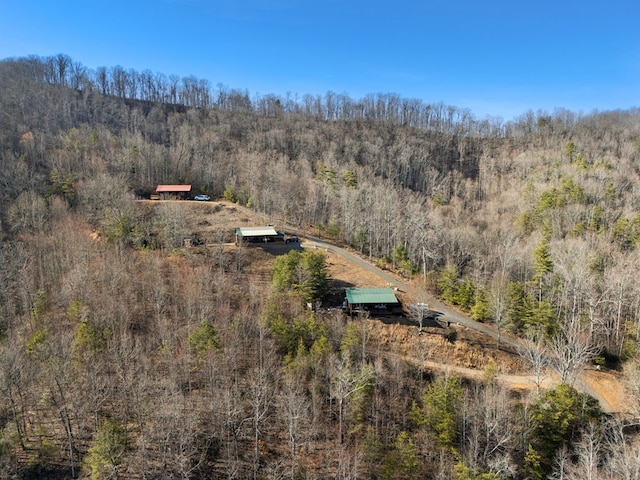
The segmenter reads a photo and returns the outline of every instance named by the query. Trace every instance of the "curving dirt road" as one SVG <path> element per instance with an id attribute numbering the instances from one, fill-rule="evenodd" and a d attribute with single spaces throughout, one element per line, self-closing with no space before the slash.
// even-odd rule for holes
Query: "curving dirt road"
<path id="1" fill-rule="evenodd" d="M 377 275 L 391 285 L 393 285 L 401 291 L 409 293 L 415 298 L 428 304 L 432 310 L 438 313 L 440 321 L 448 322 L 470 328 L 498 341 L 498 332 L 494 329 L 467 316 L 441 303 L 438 299 L 424 291 L 409 285 L 401 280 L 344 249 L 328 243 L 318 238 L 307 235 L 300 232 L 299 235 L 304 235 L 307 240 L 301 244 L 304 247 L 320 248 L 331 251 L 339 255 L 345 259 Z M 500 336 L 500 340 L 501 344 L 507 345 L 515 349 L 519 348 L 519 341 L 504 334 L 504 331 Z M 288 230 L 294 231 L 288 227 Z"/>
<path id="2" fill-rule="evenodd" d="M 432 295 L 425 291 L 414 287 L 408 284 L 346 250 L 288 226 L 284 228 L 305 239 L 300 245 L 305 248 L 318 248 L 330 251 L 368 271 L 377 275 L 386 282 L 422 301 L 429 304 L 431 308 L 439 313 L 439 320 L 456 324 L 475 330 L 498 342 L 498 333 L 496 329 L 474 320 L 467 316 L 445 305 Z M 610 413 L 624 413 L 625 407 L 623 388 L 612 373 L 591 371 L 584 371 L 575 383 L 574 387 L 581 391 L 589 394 L 598 400 L 603 411 Z M 406 356 L 391 353 L 390 356 L 402 357 L 406 361 L 410 362 L 431 370 L 454 372 L 464 377 L 477 379 L 482 378 L 483 372 L 479 370 L 420 360 Z M 535 375 L 509 375 L 499 374 L 497 380 L 513 389 L 528 389 L 537 388 Z M 502 332 L 499 339 L 501 345 L 511 347 L 516 353 L 522 341 Z M 558 380 L 548 376 L 540 382 L 540 387 L 548 387 L 558 384 Z"/>

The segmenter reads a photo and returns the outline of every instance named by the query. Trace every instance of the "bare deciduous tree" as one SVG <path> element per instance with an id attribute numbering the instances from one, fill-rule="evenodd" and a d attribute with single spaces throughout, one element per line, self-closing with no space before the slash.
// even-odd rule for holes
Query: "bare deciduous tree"
<path id="1" fill-rule="evenodd" d="M 334 368 L 331 382 L 330 391 L 331 397 L 337 401 L 338 413 L 338 443 L 342 445 L 344 438 L 344 428 L 346 401 L 354 395 L 372 386 L 375 380 L 374 371 L 369 365 L 363 364 L 359 367 L 355 367 L 349 362 L 342 359 L 336 359 L 334 363 Z"/>
<path id="2" fill-rule="evenodd" d="M 300 445 L 306 440 L 309 423 L 309 401 L 306 394 L 297 381 L 297 379 L 286 377 L 282 391 L 279 396 L 279 408 L 282 412 L 283 419 L 286 426 L 288 443 L 290 454 L 290 476 L 292 480 L 296 478 L 298 470 L 298 450 Z"/>
<path id="3" fill-rule="evenodd" d="M 520 355 L 531 367 L 534 373 L 537 391 L 539 394 L 544 371 L 550 364 L 550 353 L 545 344 L 544 336 L 540 331 L 538 333 L 523 340 L 518 350 Z"/>
<path id="4" fill-rule="evenodd" d="M 586 365 L 592 358 L 596 350 L 587 331 L 576 321 L 565 326 L 563 330 L 557 332 L 550 341 L 548 346 L 550 354 L 551 365 L 560 375 L 561 382 L 566 382 L 573 385 Z"/>

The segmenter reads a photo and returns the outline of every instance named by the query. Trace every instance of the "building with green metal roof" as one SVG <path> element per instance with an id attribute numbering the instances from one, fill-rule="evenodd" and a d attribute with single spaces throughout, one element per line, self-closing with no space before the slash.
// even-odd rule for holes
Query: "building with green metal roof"
<path id="1" fill-rule="evenodd" d="M 345 291 L 345 297 L 344 308 L 349 314 L 367 312 L 373 315 L 389 315 L 402 313 L 402 307 L 392 288 L 347 288 Z"/>

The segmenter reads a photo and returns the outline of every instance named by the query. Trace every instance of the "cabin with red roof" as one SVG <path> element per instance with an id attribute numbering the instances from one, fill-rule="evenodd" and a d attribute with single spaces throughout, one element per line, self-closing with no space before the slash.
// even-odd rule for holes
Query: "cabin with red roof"
<path id="1" fill-rule="evenodd" d="M 162 200 L 184 200 L 189 198 L 191 194 L 192 185 L 158 185 L 156 189 L 156 198 Z"/>

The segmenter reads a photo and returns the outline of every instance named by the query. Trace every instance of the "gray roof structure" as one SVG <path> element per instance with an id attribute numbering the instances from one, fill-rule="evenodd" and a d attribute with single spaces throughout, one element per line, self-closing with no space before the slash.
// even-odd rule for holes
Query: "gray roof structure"
<path id="1" fill-rule="evenodd" d="M 256 237 L 273 236 L 278 236 L 279 234 L 273 226 L 263 226 L 259 227 L 236 227 L 236 235 L 240 238 Z"/>

